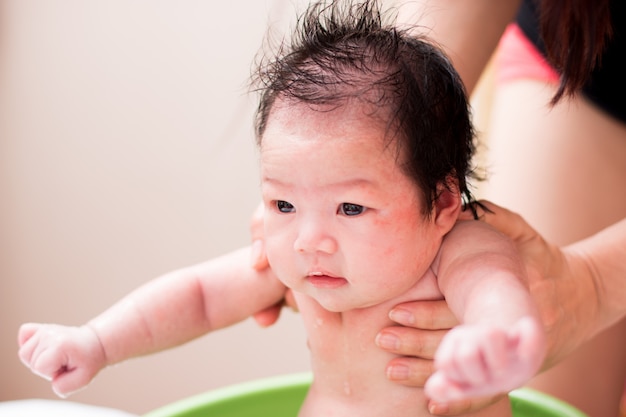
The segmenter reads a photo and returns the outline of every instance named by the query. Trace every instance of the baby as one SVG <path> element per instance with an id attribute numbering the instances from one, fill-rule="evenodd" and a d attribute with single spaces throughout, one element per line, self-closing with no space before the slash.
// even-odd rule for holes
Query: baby
<path id="1" fill-rule="evenodd" d="M 464 200 L 472 204 L 467 182 L 474 140 L 465 92 L 456 72 L 440 50 L 426 41 L 385 24 L 375 0 L 356 3 L 345 1 L 313 4 L 303 15 L 290 44 L 282 46 L 278 55 L 260 65 L 257 80 L 261 94 L 256 123 L 260 157 L 266 250 L 271 269 L 258 271 L 249 266 L 249 247 L 161 277 L 136 290 L 82 327 L 36 324 L 24 324 L 19 332 L 20 359 L 37 374 L 52 380 L 54 390 L 62 396 L 84 386 L 104 367 L 132 357 L 172 347 L 214 330 L 231 325 L 281 300 L 288 288 L 293 290 L 309 339 L 313 381 L 299 416 L 428 416 L 427 396 L 442 401 L 506 392 L 523 384 L 540 369 L 546 344 L 538 315 L 525 287 L 523 268 L 512 243 L 480 221 L 457 221 Z M 435 371 L 424 389 L 393 384 L 384 377 L 385 364 L 393 357 L 374 345 L 375 334 L 391 323 L 386 314 L 394 305 L 411 300 L 435 300 L 445 298 L 462 324 L 448 333 L 437 352 Z M 505 416 L 511 413 L 507 398 L 475 415 Z"/>

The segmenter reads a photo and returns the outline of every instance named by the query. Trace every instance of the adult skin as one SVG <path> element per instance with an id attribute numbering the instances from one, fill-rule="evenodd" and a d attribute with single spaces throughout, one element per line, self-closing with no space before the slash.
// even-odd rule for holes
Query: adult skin
<path id="1" fill-rule="evenodd" d="M 519 215 L 487 201 L 482 201 L 489 211 L 481 212 L 480 218 L 511 238 L 515 242 L 528 270 L 529 287 L 542 313 L 548 336 L 549 350 L 543 368 L 547 369 L 564 359 L 578 347 L 626 317 L 626 257 L 626 218 L 619 222 L 588 238 L 562 248 L 548 242 Z M 390 317 L 403 326 L 385 328 L 375 341 L 391 352 L 402 355 L 391 362 L 387 371 L 389 377 L 409 385 L 423 386 L 426 380 L 432 373 L 432 358 L 443 335 L 458 322 L 444 301 L 407 303 L 396 307 L 390 313 Z M 494 397 L 478 400 L 438 405 L 437 414 L 454 415 L 478 409 L 492 402 Z M 272 310 L 266 310 L 255 317 L 261 325 L 271 325 L 277 320 L 280 306 Z M 257 244 L 261 245 L 261 237 L 257 221 L 253 221 L 253 229 Z M 261 253 L 260 248 L 253 260 L 260 269 L 266 266 L 264 257 L 256 258 Z M 292 299 L 286 299 L 286 305 L 296 308 Z"/>
<path id="2" fill-rule="evenodd" d="M 543 368 L 547 369 L 566 358 L 577 348 L 626 317 L 626 264 L 623 260 L 626 255 L 626 219 L 619 222 L 588 238 L 562 248 L 549 243 L 540 235 L 519 215 L 489 202 L 482 202 L 491 210 L 481 215 L 481 220 L 490 224 L 514 240 L 528 269 L 529 287 L 542 313 L 549 341 L 549 352 Z M 394 359 L 387 370 L 389 378 L 411 385 L 422 386 L 432 371 L 432 358 L 440 340 L 450 327 L 456 326 L 456 320 L 444 302 L 405 303 L 396 307 L 390 314 L 391 318 L 406 327 L 401 326 L 384 329 L 376 340 L 379 345 L 384 343 L 387 350 L 403 356 Z M 435 413 L 443 415 L 454 415 L 474 410 L 492 402 L 492 398 L 439 405 Z"/>
<path id="3" fill-rule="evenodd" d="M 548 105 L 557 87 L 536 79 L 518 79 L 496 86 L 491 123 L 488 129 L 490 179 L 482 194 L 488 199 L 513 208 L 527 220 L 549 241 L 562 246 L 578 241 L 618 222 L 626 216 L 626 194 L 621 191 L 626 173 L 626 126 L 602 112 L 581 96 L 565 97 L 553 108 Z M 595 417 L 613 417 L 618 414 L 618 406 L 626 377 L 626 358 L 623 354 L 626 337 L 626 320 L 616 323 L 610 328 L 600 318 L 589 318 L 576 312 L 590 313 L 588 303 L 596 305 L 593 291 L 586 293 L 569 286 L 586 285 L 572 279 L 554 284 L 555 295 L 537 293 L 536 297 L 551 299 L 556 304 L 545 312 L 545 316 L 554 320 L 547 323 L 552 334 L 565 334 L 572 347 L 552 352 L 563 363 L 538 377 L 531 386 L 561 398 Z M 439 0 L 403 3 L 401 17 L 408 24 L 419 23 L 430 29 L 427 33 L 446 49 L 471 93 L 505 26 L 510 21 L 519 5 L 519 1 L 455 1 Z M 624 291 L 623 277 L 602 274 L 596 278 L 602 286 L 613 286 L 616 281 L 622 285 L 616 291 Z M 574 261 L 586 267 L 567 247 L 568 267 L 579 273 Z M 610 229 L 612 236 L 626 235 L 622 221 Z M 607 256 L 619 256 L 619 248 L 604 246 Z M 571 352 L 573 347 L 592 336 L 597 336 L 575 352 Z M 423 331 L 406 337 L 403 343 L 420 338 Z M 565 315 L 560 318 L 552 315 L 557 307 L 562 308 Z M 603 323 L 603 334 L 584 326 L 598 326 Z M 413 369 L 411 375 L 424 374 L 426 365 L 420 371 Z M 572 322 L 570 317 L 581 317 L 582 323 Z M 624 240 L 613 241 L 624 249 Z M 418 383 L 420 379 L 409 376 L 411 383 Z M 595 248 L 593 256 L 605 256 Z M 609 258 L 614 263 L 625 258 Z M 547 308 L 551 303 L 539 299 Z M 606 294 L 610 297 L 624 297 L 617 294 Z M 573 293 L 582 297 L 570 299 Z M 571 354 L 563 361 L 564 352 Z M 593 265 L 603 268 L 596 260 Z M 555 349 L 560 342 L 554 341 Z"/>

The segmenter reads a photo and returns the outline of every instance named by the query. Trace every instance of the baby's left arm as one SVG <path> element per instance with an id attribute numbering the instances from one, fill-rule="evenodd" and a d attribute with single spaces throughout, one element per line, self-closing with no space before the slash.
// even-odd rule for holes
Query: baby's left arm
<path id="1" fill-rule="evenodd" d="M 446 237 L 433 267 L 440 287 L 450 307 L 462 324 L 446 334 L 435 356 L 435 372 L 425 384 L 426 394 L 435 401 L 445 402 L 473 397 L 486 396 L 507 392 L 522 385 L 535 375 L 542 363 L 546 348 L 545 336 L 538 313 L 525 282 L 526 272 L 513 243 L 506 237 L 482 222 L 474 221 L 460 222 Z"/>

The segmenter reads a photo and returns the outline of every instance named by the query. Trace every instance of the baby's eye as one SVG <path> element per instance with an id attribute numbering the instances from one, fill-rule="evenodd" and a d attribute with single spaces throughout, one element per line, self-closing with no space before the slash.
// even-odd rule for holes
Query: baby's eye
<path id="1" fill-rule="evenodd" d="M 295 212 L 295 207 L 290 203 L 286 201 L 281 200 L 277 200 L 275 203 L 277 208 L 279 212 L 284 213 L 290 213 Z"/>
<path id="2" fill-rule="evenodd" d="M 366 209 L 364 206 L 350 203 L 342 203 L 340 206 L 338 211 L 342 214 L 346 215 L 347 216 L 356 216 L 362 214 Z"/>

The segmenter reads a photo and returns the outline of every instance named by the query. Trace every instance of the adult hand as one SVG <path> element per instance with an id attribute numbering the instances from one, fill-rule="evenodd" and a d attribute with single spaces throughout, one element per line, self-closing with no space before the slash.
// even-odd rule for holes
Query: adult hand
<path id="1" fill-rule="evenodd" d="M 561 248 L 546 241 L 519 215 L 489 202 L 482 202 L 487 210 L 480 218 L 508 236 L 515 242 L 525 264 L 527 271 L 529 289 L 540 311 L 548 342 L 548 354 L 544 362 L 543 370 L 547 369 L 563 359 L 576 348 L 599 332 L 605 324 L 600 322 L 601 294 L 599 290 L 602 286 L 584 249 L 584 243 Z"/>
<path id="2" fill-rule="evenodd" d="M 250 225 L 252 244 L 252 248 L 251 263 L 253 267 L 259 271 L 270 267 L 269 263 L 267 259 L 264 247 L 263 232 L 263 205 L 261 202 L 253 214 Z M 260 327 L 267 327 L 272 325 L 277 321 L 284 306 L 287 306 L 297 311 L 297 306 L 291 290 L 288 289 L 283 300 L 273 306 L 263 310 L 253 315 L 254 319 Z"/>
<path id="3" fill-rule="evenodd" d="M 444 335 L 453 327 L 457 325 L 458 321 L 446 304 L 445 300 L 439 301 L 415 301 L 401 304 L 392 309 L 389 315 L 392 320 L 401 325 L 384 328 L 377 336 L 376 345 L 392 353 L 399 355 L 390 361 L 386 370 L 387 377 L 392 381 L 405 385 L 423 387 L 426 381 L 434 372 L 434 355 Z M 428 407 L 431 413 L 437 415 L 457 415 L 481 409 L 498 401 L 503 396 L 499 395 L 482 398 L 474 398 L 470 400 L 460 400 L 448 403 L 438 403 L 430 400 Z"/>
<path id="4" fill-rule="evenodd" d="M 479 218 L 513 239 L 527 268 L 529 289 L 540 310 L 548 342 L 548 353 L 542 369 L 549 368 L 598 331 L 594 329 L 598 315 L 599 303 L 589 301 L 597 299 L 597 290 L 584 258 L 576 251 L 563 250 L 547 242 L 519 215 L 489 202 L 482 202 L 486 210 L 479 209 Z M 452 327 L 458 323 L 444 302 L 421 301 L 406 303 L 396 306 L 390 313 L 390 319 L 405 327 L 389 327 L 382 330 L 376 340 L 380 347 L 394 354 L 403 355 L 390 361 L 386 373 L 390 380 L 409 386 L 423 386 L 432 371 L 432 359 L 442 337 Z M 493 397 L 441 404 L 431 402 L 428 407 L 431 413 L 441 415 L 455 415 L 478 410 L 501 398 Z M 471 218 L 471 213 L 463 213 L 463 219 Z"/>

